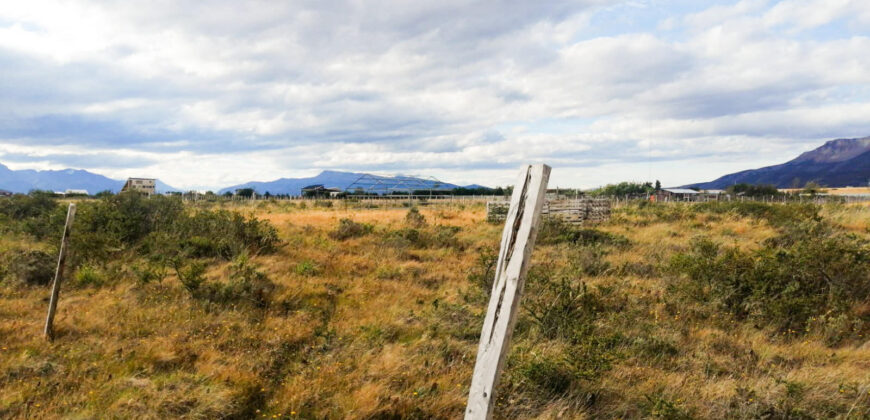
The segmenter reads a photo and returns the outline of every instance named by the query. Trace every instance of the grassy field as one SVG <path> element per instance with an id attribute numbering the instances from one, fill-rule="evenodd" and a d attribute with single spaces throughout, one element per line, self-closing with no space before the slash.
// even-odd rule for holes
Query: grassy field
<path id="1" fill-rule="evenodd" d="M 274 202 L 253 205 L 211 204 L 178 208 L 149 207 L 135 199 L 82 203 L 68 282 L 63 287 L 56 322 L 57 338 L 51 343 L 41 337 L 49 290 L 34 261 L 51 266 L 64 209 L 47 203 L 0 207 L 0 277 L 0 418 L 288 418 L 421 419 L 462 417 L 502 226 L 486 224 L 483 205 L 424 207 L 417 211 Z M 867 418 L 870 414 L 870 207 L 778 205 L 746 203 L 658 204 L 639 203 L 615 209 L 611 222 L 584 230 L 547 222 L 539 238 L 508 363 L 498 395 L 497 418 Z"/>

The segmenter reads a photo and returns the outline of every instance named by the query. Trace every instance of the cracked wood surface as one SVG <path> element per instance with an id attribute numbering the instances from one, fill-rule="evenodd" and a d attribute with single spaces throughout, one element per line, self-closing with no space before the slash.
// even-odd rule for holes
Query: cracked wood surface
<path id="1" fill-rule="evenodd" d="M 494 408 L 495 392 L 509 347 L 532 250 L 536 239 L 549 176 L 551 168 L 546 165 L 526 165 L 522 169 L 515 185 L 504 228 L 492 291 L 483 327 L 465 415 L 465 419 L 490 419 Z"/>

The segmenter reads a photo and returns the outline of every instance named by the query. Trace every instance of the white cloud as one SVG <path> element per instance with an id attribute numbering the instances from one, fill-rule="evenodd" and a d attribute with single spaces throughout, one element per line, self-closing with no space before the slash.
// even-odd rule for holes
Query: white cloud
<path id="1" fill-rule="evenodd" d="M 444 179 L 471 182 L 513 179 L 512 167 L 526 161 L 546 161 L 558 168 L 574 168 L 558 178 L 565 185 L 597 186 L 603 178 L 648 177 L 650 166 L 643 156 L 682 163 L 656 166 L 656 175 L 669 185 L 711 178 L 726 168 L 784 160 L 827 138 L 866 135 L 870 132 L 870 41 L 859 25 L 870 22 L 870 6 L 858 0 L 784 1 L 745 0 L 663 20 L 648 30 L 577 39 L 596 22 L 594 15 L 612 2 L 597 1 L 575 2 L 380 2 L 102 2 L 5 2 L 0 7 L 0 146 L 25 148 L 46 158 L 38 165 L 61 167 L 77 153 L 116 156 L 120 151 L 141 155 L 143 163 L 129 172 L 150 171 L 174 186 L 210 186 L 310 173 L 320 167 L 443 174 Z M 642 19 L 639 13 L 652 5 L 624 3 L 622 20 Z M 114 176 L 125 175 L 122 167 L 88 167 Z"/>

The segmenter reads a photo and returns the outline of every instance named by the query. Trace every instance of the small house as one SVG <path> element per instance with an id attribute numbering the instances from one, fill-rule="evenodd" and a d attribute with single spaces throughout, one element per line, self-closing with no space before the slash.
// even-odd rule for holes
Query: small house
<path id="1" fill-rule="evenodd" d="M 132 191 L 137 192 L 148 195 L 152 195 L 156 193 L 156 180 L 147 178 L 128 178 L 128 179 L 120 192 L 125 192 Z"/>
<path id="2" fill-rule="evenodd" d="M 695 190 L 683 188 L 664 188 L 657 193 L 657 201 L 691 201 L 696 199 L 701 193 Z"/>
<path id="3" fill-rule="evenodd" d="M 10 191 L 0 189 L 0 197 L 9 197 L 13 195 L 14 194 Z"/>

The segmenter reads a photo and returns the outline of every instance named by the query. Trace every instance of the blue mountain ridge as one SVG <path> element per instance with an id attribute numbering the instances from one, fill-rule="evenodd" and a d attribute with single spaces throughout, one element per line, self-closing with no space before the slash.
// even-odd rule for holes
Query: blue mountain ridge
<path id="1" fill-rule="evenodd" d="M 125 181 L 113 179 L 81 169 L 45 170 L 12 170 L 0 163 L 0 189 L 6 190 L 16 193 L 26 193 L 35 189 L 57 191 L 64 191 L 68 189 L 81 189 L 86 190 L 91 194 L 107 190 L 119 193 Z M 283 178 L 267 182 L 250 182 L 221 189 L 219 193 L 231 192 L 241 188 L 252 188 L 259 193 L 301 195 L 301 189 L 306 186 L 319 184 L 330 187 L 345 189 L 361 177 L 368 174 L 363 173 L 326 170 L 314 177 L 300 178 Z M 158 180 L 157 180 L 157 192 L 181 191 Z M 460 187 L 450 183 L 436 183 L 440 188 L 449 189 Z M 419 178 L 414 178 L 420 182 L 429 185 L 435 185 L 435 181 Z M 486 188 L 473 183 L 465 188 Z"/>
<path id="2" fill-rule="evenodd" d="M 712 189 L 722 189 L 738 183 L 755 184 L 770 184 L 779 188 L 800 187 L 811 181 L 827 187 L 867 186 L 870 181 L 870 137 L 863 138 L 839 139 L 829 141 L 818 148 L 804 153 L 792 160 L 785 163 L 751 170 L 746 170 L 726 175 L 712 181 L 692 184 L 683 187 L 689 188 Z"/>
<path id="3" fill-rule="evenodd" d="M 83 189 L 92 194 L 107 190 L 119 192 L 126 181 L 112 179 L 105 176 L 78 169 L 48 170 L 12 170 L 0 163 L 0 188 L 16 193 L 25 193 L 37 189 L 41 190 L 62 191 L 69 189 Z M 176 189 L 157 179 L 156 186 L 158 192 L 178 191 Z"/>
<path id="4" fill-rule="evenodd" d="M 219 193 L 233 192 L 238 189 L 247 188 L 252 188 L 258 193 L 263 194 L 267 192 L 271 194 L 276 194 L 301 195 L 301 189 L 306 186 L 319 184 L 329 188 L 337 188 L 342 190 L 346 189 L 363 176 L 368 174 L 362 173 L 326 170 L 313 177 L 297 178 L 281 178 L 276 180 L 264 182 L 249 182 L 228 187 L 220 190 Z M 415 178 L 413 179 L 427 185 L 437 186 L 440 189 L 448 189 L 459 188 L 459 185 L 443 182 L 439 183 L 435 181 L 422 178 Z M 468 188 L 487 188 L 474 184 L 465 187 Z"/>

